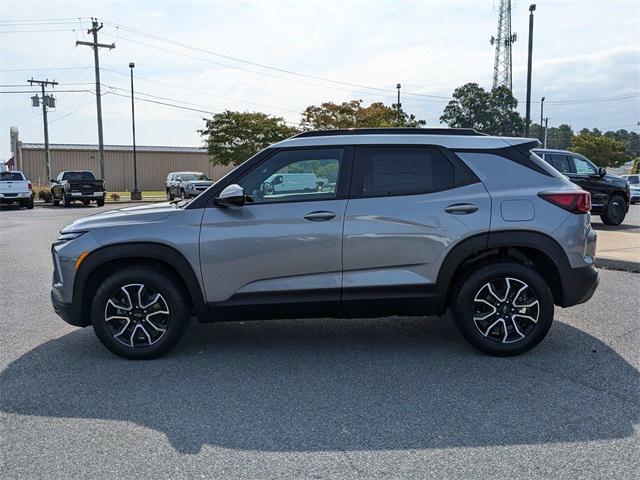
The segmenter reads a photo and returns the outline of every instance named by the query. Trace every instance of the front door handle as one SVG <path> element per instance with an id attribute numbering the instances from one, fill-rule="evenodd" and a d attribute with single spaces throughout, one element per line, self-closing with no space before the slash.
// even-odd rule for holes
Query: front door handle
<path id="1" fill-rule="evenodd" d="M 478 207 L 475 205 L 467 203 L 463 203 L 461 204 L 457 204 L 451 205 L 445 208 L 445 212 L 456 215 L 460 215 L 473 213 L 477 211 Z"/>
<path id="2" fill-rule="evenodd" d="M 336 217 L 336 215 L 334 212 L 326 211 L 313 211 L 303 216 L 307 220 L 316 222 L 323 221 L 327 221 L 332 219 Z"/>

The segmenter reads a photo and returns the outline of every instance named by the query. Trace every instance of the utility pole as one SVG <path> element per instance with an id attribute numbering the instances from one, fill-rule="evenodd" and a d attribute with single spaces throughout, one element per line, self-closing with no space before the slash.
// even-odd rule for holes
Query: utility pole
<path id="1" fill-rule="evenodd" d="M 543 125 L 543 118 L 544 104 L 545 98 L 544 95 L 541 99 L 541 103 L 540 120 L 540 140 L 544 139 L 543 138 L 543 131 L 542 133 Z"/>
<path id="2" fill-rule="evenodd" d="M 546 148 L 547 146 L 547 138 L 548 122 L 549 118 L 547 117 L 545 118 L 544 135 L 544 139 L 543 148 Z"/>
<path id="3" fill-rule="evenodd" d="M 530 125 L 531 121 L 531 87 L 532 65 L 533 32 L 534 18 L 533 12 L 536 10 L 536 5 L 532 3 L 529 7 L 530 16 L 529 17 L 529 27 L 528 50 L 528 60 L 527 81 L 526 104 L 525 129 L 525 137 L 529 136 Z"/>
<path id="4" fill-rule="evenodd" d="M 79 45 L 89 46 L 93 48 L 94 52 L 95 81 L 96 85 L 97 116 L 98 124 L 99 157 L 100 169 L 100 176 L 104 181 L 104 144 L 103 139 L 102 116 L 100 81 L 100 74 L 98 49 L 99 47 L 111 49 L 115 48 L 115 44 L 102 44 L 98 43 L 98 31 L 103 28 L 103 24 L 98 24 L 97 19 L 92 17 L 92 28 L 87 30 L 87 33 L 93 35 L 93 42 L 76 41 L 76 46 Z"/>
<path id="5" fill-rule="evenodd" d="M 399 83 L 398 82 L 396 86 L 397 90 L 397 125 L 400 126 L 401 118 L 401 105 L 400 96 L 401 84 Z"/>
<path id="6" fill-rule="evenodd" d="M 47 96 L 45 92 L 45 86 L 49 85 L 53 86 L 58 85 L 58 82 L 45 80 L 35 80 L 32 78 L 28 81 L 31 85 L 36 84 L 41 86 L 42 100 L 43 120 L 44 126 L 45 158 L 46 182 L 50 183 L 51 176 L 49 146 L 48 129 L 48 122 L 47 113 L 49 107 L 54 108 L 55 106 L 55 99 L 51 96 Z M 40 100 L 37 95 L 32 98 L 32 106 L 39 106 Z"/>

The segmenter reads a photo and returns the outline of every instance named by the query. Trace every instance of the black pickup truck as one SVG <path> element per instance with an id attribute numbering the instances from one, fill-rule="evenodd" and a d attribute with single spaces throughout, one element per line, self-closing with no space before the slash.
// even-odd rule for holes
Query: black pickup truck
<path id="1" fill-rule="evenodd" d="M 105 194 L 104 181 L 96 179 L 94 175 L 91 171 L 64 171 L 59 173 L 56 179 L 51 179 L 51 196 L 53 205 L 58 205 L 61 203 L 66 207 L 70 206 L 72 201 L 81 201 L 84 205 L 88 205 L 92 201 L 96 201 L 98 207 L 103 206 L 105 201 Z"/>

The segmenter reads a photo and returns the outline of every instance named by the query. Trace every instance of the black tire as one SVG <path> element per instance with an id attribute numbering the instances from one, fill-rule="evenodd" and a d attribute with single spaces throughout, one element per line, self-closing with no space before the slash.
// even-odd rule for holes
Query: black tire
<path id="1" fill-rule="evenodd" d="M 485 353 L 496 356 L 511 356 L 521 354 L 535 347 L 546 335 L 552 324 L 554 312 L 553 296 L 548 285 L 538 273 L 522 264 L 510 261 L 497 261 L 478 268 L 460 281 L 456 289 L 458 293 L 452 300 L 452 309 L 455 322 L 460 332 L 471 345 Z M 511 294 L 506 287 L 512 287 L 511 292 L 516 291 L 516 287 L 525 284 L 528 288 L 509 301 L 496 302 L 500 307 L 493 305 L 494 313 L 486 320 L 482 319 L 487 313 L 479 311 L 484 308 L 483 295 L 492 291 L 486 289 L 487 284 L 500 285 L 501 282 L 505 288 L 498 296 L 507 299 Z M 513 307 L 525 301 L 530 302 L 537 299 L 537 305 L 526 309 Z M 524 318 L 526 313 L 530 318 L 537 317 L 537 321 L 533 322 Z M 511 285 L 507 284 L 506 278 L 510 279 Z M 500 316 L 509 317 L 500 320 Z"/>
<path id="2" fill-rule="evenodd" d="M 34 200 L 33 195 L 28 201 L 26 206 L 28 210 L 29 209 L 33 209 L 34 207 Z"/>
<path id="3" fill-rule="evenodd" d="M 175 282 L 170 275 L 160 268 L 145 266 L 133 266 L 113 273 L 100 285 L 94 297 L 91 308 L 92 325 L 96 334 L 103 345 L 114 354 L 128 359 L 137 360 L 153 359 L 165 354 L 176 345 L 186 330 L 190 318 L 191 310 L 189 297 L 183 286 Z M 109 300 L 121 294 L 123 286 L 129 290 L 137 288 L 138 283 L 144 286 L 151 294 L 159 293 L 166 304 L 169 314 L 154 318 L 153 322 L 167 322 L 159 324 L 165 329 L 164 333 L 159 334 L 148 324 L 149 318 L 141 313 L 135 325 L 133 320 L 129 320 L 133 326 L 122 335 L 119 341 L 113 332 L 120 329 L 123 324 L 130 325 L 124 320 L 119 324 L 109 323 L 120 320 L 116 318 L 107 322 L 106 315 L 113 312 L 106 309 L 115 307 L 114 303 L 109 304 Z M 145 326 L 151 334 L 155 333 L 161 336 L 151 344 L 151 338 L 141 327 Z M 133 343 L 138 339 L 141 343 L 133 346 L 126 345 L 122 338 Z M 134 338 L 139 324 L 143 331 Z M 145 335 L 150 345 L 144 344 Z M 137 285 L 131 288 L 131 284 Z"/>
<path id="4" fill-rule="evenodd" d="M 90 204 L 90 200 L 82 200 L 82 202 L 84 206 L 88 206 Z"/>
<path id="5" fill-rule="evenodd" d="M 98 198 L 96 201 L 98 207 L 103 207 L 105 203 L 105 199 L 103 198 Z"/>
<path id="6" fill-rule="evenodd" d="M 22 208 L 26 208 L 28 204 L 28 201 L 26 200 L 19 200 L 19 207 Z"/>
<path id="7" fill-rule="evenodd" d="M 167 188 L 166 193 L 166 197 L 168 201 L 173 201 L 174 199 L 174 197 L 169 188 L 168 190 Z"/>
<path id="8" fill-rule="evenodd" d="M 183 200 L 186 199 L 186 194 L 184 189 L 180 189 L 180 195 Z"/>
<path id="9" fill-rule="evenodd" d="M 613 195 L 610 199 L 604 212 L 601 216 L 602 222 L 607 225 L 618 225 L 622 223 L 625 217 L 626 213 L 626 205 L 625 201 L 623 197 L 619 195 Z"/>
<path id="10" fill-rule="evenodd" d="M 53 197 L 53 192 L 52 194 L 52 205 L 55 206 L 59 206 L 60 204 L 60 200 Z"/>
<path id="11" fill-rule="evenodd" d="M 71 197 L 67 195 L 64 195 L 63 198 L 63 204 L 64 208 L 69 208 L 71 204 Z"/>

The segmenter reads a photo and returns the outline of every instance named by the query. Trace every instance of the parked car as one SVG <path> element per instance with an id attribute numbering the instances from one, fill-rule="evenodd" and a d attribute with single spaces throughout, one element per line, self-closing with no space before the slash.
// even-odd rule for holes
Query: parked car
<path id="1" fill-rule="evenodd" d="M 184 199 L 196 197 L 214 183 L 207 175 L 201 172 L 172 172 L 168 174 L 166 182 L 166 192 L 167 200 L 172 200 L 177 197 Z"/>
<path id="2" fill-rule="evenodd" d="M 90 201 L 95 201 L 98 207 L 104 206 L 106 193 L 103 180 L 96 179 L 94 175 L 91 171 L 61 171 L 55 180 L 51 179 L 51 190 L 52 204 L 58 206 L 62 201 L 63 207 L 70 207 L 72 201 L 80 201 L 85 205 L 89 205 Z"/>
<path id="3" fill-rule="evenodd" d="M 21 171 L 6 171 L 0 172 L 0 204 L 11 204 L 18 203 L 22 207 L 30 209 L 34 208 L 34 196 L 31 182 L 27 179 Z"/>
<path id="4" fill-rule="evenodd" d="M 597 236 L 590 224 L 590 196 L 529 150 L 539 145 L 537 140 L 493 137 L 462 129 L 361 129 L 302 133 L 273 145 L 250 158 L 194 200 L 115 210 L 77 220 L 63 229 L 52 248 L 54 270 L 52 300 L 55 311 L 71 325 L 92 326 L 101 342 L 115 354 L 132 359 L 154 358 L 169 351 L 183 335 L 192 314 L 202 322 L 276 318 L 336 317 L 377 317 L 391 315 L 441 315 L 450 307 L 459 330 L 472 345 L 486 353 L 503 356 L 520 354 L 534 347 L 545 337 L 553 321 L 554 305 L 569 307 L 589 300 L 598 284 L 598 274 L 593 267 Z M 267 179 L 292 170 L 336 179 L 334 187 L 310 192 L 277 193 L 264 186 Z"/>
<path id="5" fill-rule="evenodd" d="M 628 211 L 631 196 L 628 182 L 623 178 L 614 175 L 608 174 L 605 168 L 598 167 L 585 157 L 579 154 L 564 150 L 540 149 L 532 150 L 557 170 L 583 189 L 591 193 L 592 205 L 592 212 L 601 217 L 602 222 L 608 225 L 618 225 L 622 223 Z"/>
<path id="6" fill-rule="evenodd" d="M 629 182 L 631 198 L 630 199 L 630 203 L 633 204 L 640 203 L 640 174 L 631 174 L 629 175 L 622 175 L 621 177 L 626 179 Z"/>

